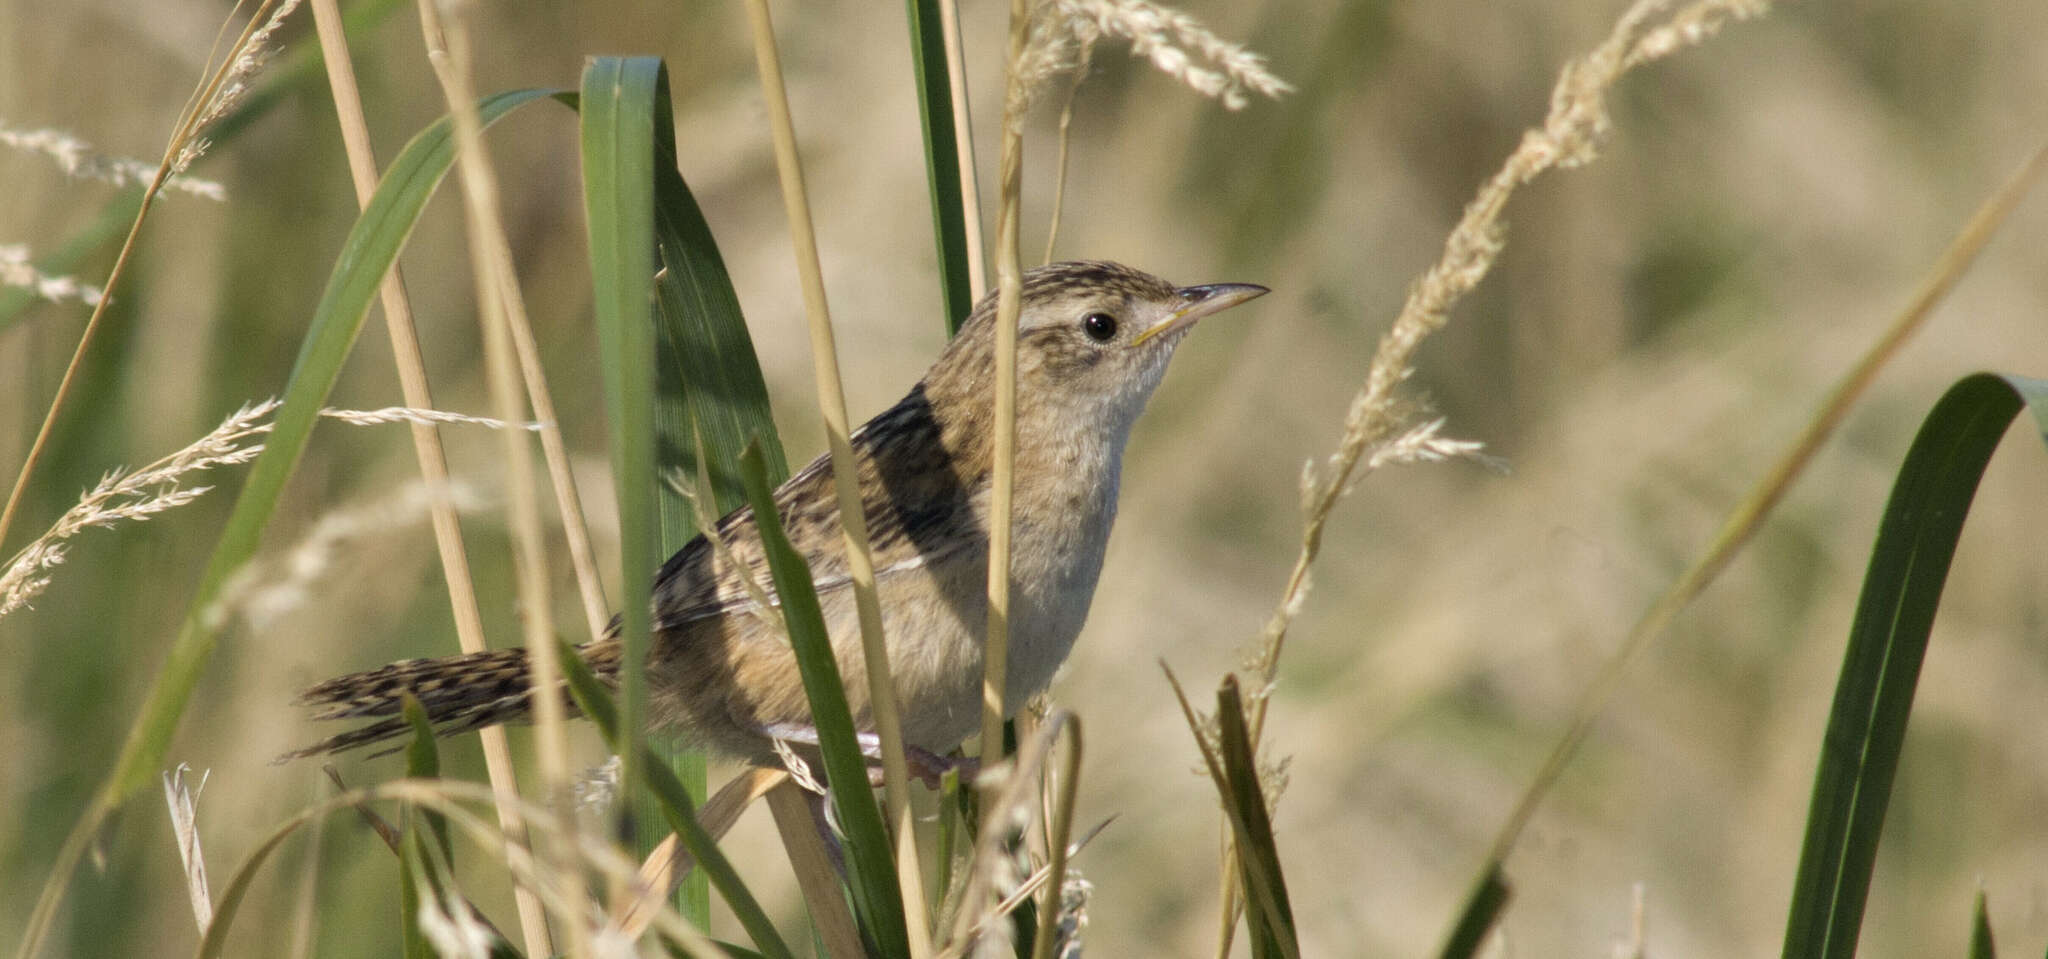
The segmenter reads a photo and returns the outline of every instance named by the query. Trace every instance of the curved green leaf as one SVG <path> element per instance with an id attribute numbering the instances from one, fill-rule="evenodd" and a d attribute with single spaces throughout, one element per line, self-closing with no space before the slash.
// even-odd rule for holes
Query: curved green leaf
<path id="1" fill-rule="evenodd" d="M 1498 861 L 1491 861 L 1470 894 L 1445 944 L 1439 952 L 1440 959 L 1471 959 L 1476 956 L 1509 900 L 1512 890 Z"/>
<path id="2" fill-rule="evenodd" d="M 623 647 L 619 684 L 621 782 L 638 783 L 646 699 L 644 667 L 651 629 L 651 572 L 660 564 L 654 456 L 654 358 L 652 314 L 655 272 L 654 227 L 655 101 L 667 84 L 659 59 L 604 57 L 587 61 L 581 82 L 581 142 L 584 194 L 598 343 L 604 380 L 611 462 L 620 521 L 621 611 L 617 633 Z"/>
<path id="3" fill-rule="evenodd" d="M 690 502 L 665 478 L 700 475 L 699 450 L 703 449 L 707 521 L 743 506 L 745 499 L 736 461 L 751 438 L 761 436 L 771 481 L 779 482 L 789 472 L 776 434 L 766 385 L 737 298 L 714 238 L 678 168 L 666 73 L 658 59 L 597 58 L 586 66 L 581 140 L 595 293 L 622 530 L 634 531 L 623 562 L 626 611 L 648 610 L 649 576 L 663 557 L 682 549 L 699 531 Z M 697 798 L 706 793 L 706 763 L 702 752 L 687 750 L 664 757 Z M 708 894 L 700 874 L 693 874 L 682 891 L 683 913 L 701 925 L 708 916 Z M 628 615 L 621 622 L 631 664 L 641 663 L 642 618 Z M 636 667 L 622 688 L 621 709 L 645 700 L 622 692 L 643 690 Z M 663 814 L 639 791 L 640 818 L 658 821 Z M 655 837 L 641 834 L 643 853 Z"/>
<path id="4" fill-rule="evenodd" d="M 34 955 L 52 919 L 63 888 L 96 829 L 120 803 L 153 780 L 199 676 L 217 644 L 218 615 L 214 605 L 229 576 L 251 559 L 289 476 L 298 459 L 381 282 L 412 231 L 424 205 L 453 162 L 454 143 L 445 117 L 414 138 L 394 161 L 348 237 L 313 316 L 262 454 L 255 461 L 214 551 L 202 573 L 198 591 L 110 774 L 66 841 L 30 921 L 19 955 Z M 484 97 L 478 105 L 486 125 L 525 104 L 554 94 L 548 90 L 521 90 Z"/>
<path id="5" fill-rule="evenodd" d="M 696 495 L 709 502 L 691 503 L 668 481 L 657 485 L 661 556 L 672 555 L 698 534 L 693 509 L 705 507 L 707 524 L 745 504 L 737 457 L 758 436 L 771 482 L 779 483 L 790 473 L 774 423 L 767 387 L 732 283 L 708 224 L 679 171 L 666 82 L 656 90 L 654 204 L 659 271 L 656 275 L 654 461 L 657 477 L 706 476 Z M 664 758 L 697 796 L 705 795 L 708 783 L 707 761 L 703 751 L 667 749 Z M 703 875 L 694 872 L 677 893 L 683 914 L 699 924 L 709 916 L 709 896 Z"/>
<path id="6" fill-rule="evenodd" d="M 2048 442 L 2048 382 L 1979 373 L 1957 382 L 1930 411 L 1900 470 L 1874 546 L 1825 733 L 1785 938 L 1784 957 L 1846 959 L 1854 955 L 1884 816 L 1929 635 L 1961 529 L 1988 460 L 2022 405 L 2032 408 L 2037 429 Z"/>
<path id="7" fill-rule="evenodd" d="M 1245 913 L 1253 957 L 1260 959 L 1297 959 L 1301 952 L 1263 788 L 1260 782 L 1238 683 L 1235 676 L 1226 676 L 1218 691 L 1217 746 L 1225 781 L 1222 801 L 1233 830 L 1238 863 L 1249 900 Z"/>
<path id="8" fill-rule="evenodd" d="M 840 674 L 809 568 L 784 534 L 758 449 L 751 446 L 742 457 L 743 473 L 757 528 L 769 563 L 775 593 L 801 673 L 835 811 L 845 838 L 845 864 L 854 912 L 882 957 L 909 956 L 905 918 L 891 844 L 872 790 Z"/>

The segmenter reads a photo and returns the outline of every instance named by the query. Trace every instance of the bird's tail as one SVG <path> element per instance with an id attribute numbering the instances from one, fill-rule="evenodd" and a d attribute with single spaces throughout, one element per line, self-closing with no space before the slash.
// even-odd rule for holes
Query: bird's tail
<path id="1" fill-rule="evenodd" d="M 372 718 L 378 720 L 279 757 L 278 762 L 343 751 L 402 738 L 410 733 L 410 726 L 401 714 L 403 694 L 409 692 L 421 702 L 438 736 L 449 736 L 493 725 L 530 722 L 532 704 L 527 649 L 510 648 L 440 658 L 403 660 L 377 669 L 327 680 L 305 690 L 295 702 L 320 709 L 314 718 L 322 720 Z M 599 679 L 609 684 L 616 682 L 620 650 L 617 639 L 603 639 L 577 648 Z M 580 714 L 564 692 L 569 716 Z"/>

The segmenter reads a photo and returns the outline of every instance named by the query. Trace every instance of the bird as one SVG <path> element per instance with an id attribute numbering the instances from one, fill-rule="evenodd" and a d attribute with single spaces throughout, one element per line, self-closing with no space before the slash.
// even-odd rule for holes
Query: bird
<path id="1" fill-rule="evenodd" d="M 1068 261 L 1023 272 L 1017 334 L 1009 654 L 1004 701 L 1013 712 L 1049 685 L 1081 631 L 1100 577 L 1116 511 L 1125 445 L 1175 351 L 1198 320 L 1270 292 L 1253 283 L 1177 286 L 1143 271 L 1109 261 Z M 981 299 L 917 385 L 850 436 L 869 533 L 887 653 L 906 751 L 929 781 L 938 758 L 980 731 L 993 459 L 996 293 Z M 771 582 L 753 511 L 742 506 L 714 524 L 718 545 L 699 535 L 661 565 L 652 588 L 653 632 L 645 663 L 648 727 L 726 757 L 759 766 L 780 766 L 776 741 L 816 744 L 816 735 L 794 654 L 762 585 Z M 412 659 L 318 683 L 298 697 L 324 720 L 376 720 L 281 757 L 281 761 L 385 743 L 412 733 L 400 710 L 405 692 L 419 698 L 439 736 L 532 719 L 527 651 L 509 648 L 438 658 Z M 876 750 L 859 628 L 829 456 L 821 455 L 774 490 L 774 503 L 787 537 L 810 568 L 853 716 L 871 757 Z M 616 684 L 623 652 L 615 621 L 608 635 L 576 648 L 598 678 Z"/>

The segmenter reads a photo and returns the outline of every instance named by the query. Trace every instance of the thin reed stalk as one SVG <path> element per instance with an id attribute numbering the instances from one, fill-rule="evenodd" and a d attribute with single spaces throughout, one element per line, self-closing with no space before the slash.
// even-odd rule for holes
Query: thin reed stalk
<path id="1" fill-rule="evenodd" d="M 981 205 L 972 131 L 970 102 L 957 0 L 938 0 L 958 147 L 957 151 L 971 300 L 979 297 L 988 283 L 981 215 Z"/>
<path id="2" fill-rule="evenodd" d="M 316 29 L 359 206 L 366 207 L 376 188 L 379 175 L 337 0 L 311 0 Z M 464 653 L 481 652 L 486 646 L 483 624 L 455 505 L 448 496 L 432 495 L 428 497 L 433 532 L 447 587 L 459 646 Z M 400 267 L 394 263 L 379 292 L 405 405 L 418 409 L 434 408 L 415 322 Z M 448 490 L 450 480 L 446 457 L 436 425 L 411 423 L 411 434 L 421 474 L 431 491 Z M 519 794 L 507 736 L 502 726 L 479 731 L 487 777 L 496 795 Z M 514 898 L 523 933 L 545 928 L 540 904 L 528 890 L 514 887 Z M 511 813 L 500 807 L 500 822 L 510 828 Z M 545 941 L 527 937 L 529 949 Z"/>
<path id="3" fill-rule="evenodd" d="M 483 332 L 485 366 L 495 411 L 503 420 L 518 421 L 525 413 L 510 343 L 510 311 L 523 312 L 498 203 L 499 192 L 484 144 L 471 81 L 472 60 L 464 8 L 452 7 L 450 20 L 443 22 L 437 0 L 420 0 L 419 9 L 428 56 L 449 106 L 455 131 L 473 271 Z M 544 537 L 527 439 L 507 431 L 504 450 L 510 523 L 513 533 L 521 615 L 533 690 L 536 751 L 545 797 L 566 814 L 570 787 L 563 705 L 557 692 L 561 679 L 553 653 L 553 629 Z M 531 955 L 552 955 L 553 949 L 545 922 L 522 911 L 522 934 Z M 589 926 L 574 921 L 568 925 L 567 953 L 578 959 L 590 955 Z M 573 898 L 582 898 L 581 872 L 571 867 L 560 877 Z M 561 824 L 573 846 L 576 828 L 573 815 L 562 815 Z M 508 797 L 494 789 L 503 804 Z"/>
<path id="4" fill-rule="evenodd" d="M 638 877 L 638 894 L 615 902 L 610 913 L 612 924 L 629 937 L 636 938 L 643 933 L 696 863 L 676 833 L 672 832 L 650 854 L 642 865 Z M 726 784 L 697 811 L 699 823 L 714 841 L 721 840 L 747 808 L 779 786 L 789 781 L 789 774 L 782 770 L 753 767 L 744 771 Z M 816 841 L 816 833 L 807 826 L 811 840 Z"/>
<path id="5" fill-rule="evenodd" d="M 1072 78 L 1063 102 L 1058 124 L 1058 145 L 1053 195 L 1042 265 L 1052 262 L 1062 218 L 1070 153 L 1070 128 L 1079 91 L 1088 74 L 1094 49 L 1094 37 L 1089 37 L 1082 40 Z"/>
<path id="6" fill-rule="evenodd" d="M 1074 808 L 1077 798 L 1080 766 L 1084 751 L 1083 725 L 1074 713 L 1062 711 L 1047 719 L 1050 735 L 1057 736 L 1063 726 L 1068 735 L 1068 748 L 1057 779 L 1058 798 L 1047 823 L 1047 854 L 1045 899 L 1039 908 L 1037 929 L 1033 944 L 1033 959 L 1052 959 L 1064 892 Z"/>
<path id="7" fill-rule="evenodd" d="M 1022 127 L 1026 93 L 1017 69 L 1028 42 L 1030 6 L 1028 0 L 1011 0 L 999 172 L 1000 202 L 996 243 L 997 311 L 995 316 L 993 452 L 989 538 L 988 615 L 986 634 L 981 755 L 985 764 L 1003 756 L 1002 726 L 1007 712 L 1005 698 L 1008 653 L 1014 481 L 1017 326 L 1021 309 L 1021 272 L 1019 230 L 1021 211 Z"/>
<path id="8" fill-rule="evenodd" d="M 895 846 L 897 870 L 911 952 L 920 959 L 931 954 L 929 919 L 917 853 L 901 727 L 881 615 L 857 464 L 850 442 L 850 428 L 814 229 L 767 0 L 748 0 L 746 5 L 752 30 L 757 65 L 769 114 L 777 168 L 805 302 L 820 412 L 825 424 L 850 578 L 856 604 L 870 695 L 870 709 L 881 748 L 885 789 L 885 814 Z"/>

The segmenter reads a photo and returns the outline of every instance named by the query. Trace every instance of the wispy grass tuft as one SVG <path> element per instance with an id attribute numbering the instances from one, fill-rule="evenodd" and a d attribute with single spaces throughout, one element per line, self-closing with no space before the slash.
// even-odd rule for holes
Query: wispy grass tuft
<path id="1" fill-rule="evenodd" d="M 1243 109 L 1251 92 L 1275 99 L 1294 88 L 1269 70 L 1264 57 L 1217 35 L 1187 13 L 1145 0 L 1042 0 L 1032 12 L 1030 39 L 1016 66 L 1021 86 L 1013 86 L 1011 96 L 1021 97 L 1019 112 L 1027 109 L 1048 80 L 1084 66 L 1096 41 L 1107 38 L 1130 42 L 1133 56 L 1145 58 L 1153 67 L 1203 96 L 1216 99 L 1229 110 Z"/>
<path id="2" fill-rule="evenodd" d="M 47 275 L 30 262 L 31 250 L 24 244 L 0 245 L 0 286 L 9 286 L 31 291 L 36 297 L 54 303 L 75 300 L 88 306 L 96 306 L 101 299 L 102 291 L 73 277 Z"/>
<path id="3" fill-rule="evenodd" d="M 181 862 L 190 903 L 198 929 L 203 933 L 212 922 L 213 910 L 204 857 L 196 824 L 196 807 L 198 796 L 203 792 L 208 776 L 202 772 L 197 786 L 187 782 L 188 766 L 181 764 L 162 777 L 168 811 Z"/>
<path id="4" fill-rule="evenodd" d="M 1611 87 L 1629 70 L 1710 38 L 1723 23 L 1762 15 L 1769 7 L 1767 0 L 1699 0 L 1657 24 L 1651 21 L 1669 6 L 1668 0 L 1637 0 L 1595 50 L 1565 66 L 1553 91 L 1544 123 L 1528 131 L 1498 171 L 1483 184 L 1447 238 L 1441 258 L 1411 287 L 1402 311 L 1381 340 L 1362 386 L 1349 403 L 1337 449 L 1320 463 L 1307 464 L 1301 481 L 1303 525 L 1300 551 L 1282 595 L 1258 639 L 1251 681 L 1250 729 L 1255 745 L 1262 734 L 1267 698 L 1259 693 L 1274 682 L 1288 629 L 1310 588 L 1310 571 L 1319 552 L 1324 525 L 1339 500 L 1366 473 L 1389 463 L 1427 461 L 1476 453 L 1478 445 L 1439 436 L 1440 420 L 1417 425 L 1397 388 L 1413 374 L 1413 359 L 1422 341 L 1448 323 L 1451 310 L 1490 272 L 1505 242 L 1504 209 L 1516 190 L 1552 169 L 1591 163 L 1612 128 L 1605 99 Z"/>
<path id="5" fill-rule="evenodd" d="M 308 607 L 329 581 L 338 558 L 366 541 L 391 531 L 411 527 L 441 509 L 468 514 L 486 508 L 491 502 L 469 482 L 451 481 L 439 486 L 417 479 L 402 483 L 366 502 L 326 512 L 298 541 L 274 560 L 259 560 L 242 569 L 222 591 L 215 608 L 217 617 L 237 616 L 246 623 L 251 634 L 263 635 L 287 615 Z"/>
<path id="6" fill-rule="evenodd" d="M 281 403 L 275 399 L 240 408 L 209 433 L 180 450 L 133 471 L 111 470 L 51 527 L 12 557 L 0 575 L 0 617 L 25 607 L 50 584 L 49 572 L 64 561 L 70 539 L 89 528 L 111 528 L 124 522 L 140 522 L 193 501 L 213 489 L 209 486 L 185 486 L 195 475 L 218 467 L 245 464 L 264 451 L 260 439 L 275 426 L 269 417 Z M 435 410 L 389 407 L 376 410 L 323 410 L 321 415 L 356 425 L 399 423 L 462 423 L 498 428 L 501 420 Z"/>
<path id="7" fill-rule="evenodd" d="M 204 132 L 208 126 L 230 111 L 241 96 L 222 98 L 222 91 L 231 87 L 243 90 L 268 54 L 258 52 L 298 0 L 261 0 L 221 64 L 211 63 L 177 123 L 157 167 L 144 183 L 142 196 L 127 235 L 102 290 L 114 290 L 135 250 L 142 225 L 167 182 L 183 170 L 205 149 Z M 0 545 L 4 545 L 17 515 L 24 494 L 48 444 L 57 419 L 75 385 L 85 357 L 107 312 L 107 298 L 101 297 L 86 324 L 0 512 Z"/>
<path id="8" fill-rule="evenodd" d="M 50 158 L 69 176 L 99 181 L 122 187 L 147 185 L 156 175 L 158 166 L 138 160 L 99 153 L 87 142 L 71 134 L 53 128 L 17 129 L 0 120 L 0 145 Z M 215 181 L 180 174 L 167 178 L 164 189 L 217 201 L 226 200 L 225 186 Z"/>

